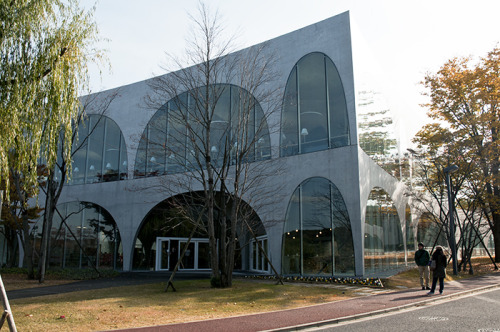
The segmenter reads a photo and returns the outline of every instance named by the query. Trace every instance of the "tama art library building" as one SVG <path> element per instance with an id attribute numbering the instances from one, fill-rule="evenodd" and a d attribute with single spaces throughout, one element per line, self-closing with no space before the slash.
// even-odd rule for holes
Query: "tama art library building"
<path id="1" fill-rule="evenodd" d="M 259 183 L 265 193 L 279 187 L 272 204 L 256 204 L 258 197 L 242 196 L 256 217 L 255 237 L 238 233 L 238 254 L 234 270 L 251 273 L 273 273 L 258 245 L 263 247 L 277 271 L 288 276 L 372 276 L 412 264 L 416 240 L 426 240 L 426 228 L 417 228 L 418 218 L 412 215 L 402 178 L 407 169 L 399 155 L 398 138 L 390 112 L 377 88 L 358 74 L 349 13 L 347 12 L 265 42 L 269 51 L 278 56 L 273 66 L 275 90 L 280 91 L 278 111 L 265 119 L 269 122 L 259 134 L 248 162 L 257 166 L 261 163 L 279 164 L 280 171 Z M 156 109 L 145 107 L 144 100 L 151 92 L 150 79 L 100 93 L 105 96 L 115 95 L 103 116 L 89 112 L 84 124 L 79 126 L 79 137 L 89 137 L 74 155 L 71 180 L 66 184 L 57 206 L 66 221 L 55 218 L 52 230 L 50 267 L 83 268 L 91 266 L 127 271 L 169 271 L 179 261 L 179 254 L 189 238 L 190 228 L 183 224 L 175 225 L 166 216 L 173 196 L 189 194 L 180 190 L 163 191 L 155 189 L 159 183 L 178 181 L 189 171 L 186 167 L 190 154 L 189 144 L 175 137 L 179 126 L 173 116 L 176 106 L 174 99 L 192 103 L 190 91 L 183 91 Z M 191 241 L 180 266 L 181 271 L 208 271 L 210 266 L 208 236 L 199 230 Z M 232 109 L 248 91 L 233 81 L 216 83 L 225 89 L 217 102 L 215 118 L 228 130 L 235 123 L 231 121 Z M 266 102 L 253 95 L 254 105 L 250 116 L 255 120 L 264 118 Z M 174 150 L 186 159 L 173 158 L 169 152 Z M 34 225 L 35 238 L 39 236 L 40 225 Z M 211 152 L 218 153 L 215 145 Z M 249 52 L 250 48 L 236 53 Z"/>

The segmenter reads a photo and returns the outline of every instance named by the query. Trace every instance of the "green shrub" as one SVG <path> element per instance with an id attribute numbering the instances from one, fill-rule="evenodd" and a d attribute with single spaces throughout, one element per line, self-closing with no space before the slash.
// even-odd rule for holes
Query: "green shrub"
<path id="1" fill-rule="evenodd" d="M 210 279 L 210 283 L 213 288 L 221 288 L 222 284 L 221 279 L 220 277 L 213 277 Z"/>

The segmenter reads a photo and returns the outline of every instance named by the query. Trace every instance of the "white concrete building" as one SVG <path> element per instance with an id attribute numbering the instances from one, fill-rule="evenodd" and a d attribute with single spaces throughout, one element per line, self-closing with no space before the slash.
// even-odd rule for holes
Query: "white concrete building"
<path id="1" fill-rule="evenodd" d="M 267 131 L 258 133 L 263 137 L 255 147 L 254 163 L 278 163 L 283 172 L 267 179 L 266 186 L 281 189 L 274 197 L 279 197 L 271 206 L 259 204 L 252 206 L 255 198 L 243 197 L 261 221 L 258 237 L 278 271 L 285 275 L 366 276 L 403 267 L 413 251 L 416 235 L 403 183 L 398 180 L 402 173 L 398 153 L 397 138 L 391 128 L 392 122 L 384 109 L 377 109 L 373 90 L 358 91 L 354 68 L 350 18 L 348 12 L 268 41 L 267 48 L 279 56 L 272 70 L 277 73 L 274 83 L 281 91 L 279 112 L 271 114 Z M 145 97 L 151 94 L 150 79 L 107 91 L 103 95 L 117 94 L 85 145 L 75 156 L 72 179 L 66 186 L 59 202 L 62 212 L 77 212 L 67 222 L 74 235 L 56 221 L 53 230 L 51 266 L 86 267 L 89 259 L 97 265 L 122 270 L 168 270 L 176 260 L 179 250 L 188 237 L 189 231 L 170 227 L 159 211 L 173 195 L 185 193 L 158 190 L 157 185 L 181 178 L 186 170 L 183 162 L 169 160 L 174 138 L 170 113 L 175 107 L 172 100 L 164 100 L 164 106 L 157 109 L 145 107 Z M 245 271 L 270 272 L 269 268 L 252 239 L 243 235 L 238 238 L 241 252 L 236 268 Z M 208 269 L 208 239 L 201 233 L 196 235 L 181 268 L 187 270 Z M 220 105 L 237 97 L 242 90 L 236 82 L 218 82 L 229 98 L 219 100 Z M 100 116 L 90 115 L 84 126 L 80 126 L 80 137 L 85 137 Z M 270 106 L 257 99 L 254 116 L 258 117 Z M 154 143 L 162 140 L 167 143 L 159 151 Z M 74 237 L 80 238 L 84 250 L 77 246 Z M 250 50 L 246 49 L 229 56 L 238 56 Z"/>

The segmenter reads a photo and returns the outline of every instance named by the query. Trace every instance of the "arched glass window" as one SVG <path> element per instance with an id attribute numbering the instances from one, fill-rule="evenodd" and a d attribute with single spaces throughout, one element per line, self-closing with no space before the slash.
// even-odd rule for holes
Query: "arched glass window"
<path id="1" fill-rule="evenodd" d="M 78 184 L 115 181 L 126 179 L 128 170 L 127 161 L 127 152 L 123 135 L 117 124 L 111 119 L 102 115 L 89 115 L 78 127 L 78 138 L 73 144 L 72 152 L 73 156 L 72 174 L 70 177 L 69 184 Z"/>
<path id="2" fill-rule="evenodd" d="M 292 70 L 287 82 L 283 104 L 281 134 L 281 156 L 287 156 L 345 146 L 349 144 L 349 126 L 347 114 L 347 108 L 343 86 L 338 72 L 332 60 L 324 54 L 316 52 L 307 55 L 298 61 Z"/>
<path id="3" fill-rule="evenodd" d="M 365 271 L 370 273 L 393 269 L 404 266 L 405 262 L 405 255 L 401 224 L 396 209 L 390 196 L 386 191 L 381 188 L 376 187 L 370 193 L 366 210 L 365 231 L 364 244 L 365 242 L 364 257 Z"/>
<path id="4" fill-rule="evenodd" d="M 224 151 L 228 151 L 232 162 L 239 148 L 250 148 L 245 161 L 251 162 L 271 158 L 269 131 L 263 111 L 257 100 L 245 90 L 234 85 L 222 84 L 216 84 L 209 89 L 217 98 L 212 119 L 209 126 L 200 119 L 205 111 L 200 109 L 200 103 L 196 99 L 199 90 L 185 92 L 171 100 L 159 109 L 149 122 L 141 138 L 137 153 L 134 177 L 153 176 L 167 174 L 179 173 L 196 167 L 196 153 L 204 150 L 202 138 L 207 136 L 204 131 L 210 128 L 210 150 L 212 159 L 215 163 L 223 161 Z"/>
<path id="5" fill-rule="evenodd" d="M 341 193 L 333 183 L 323 178 L 316 177 L 305 181 L 296 189 L 292 196 L 287 210 L 283 235 L 282 268 L 283 274 L 310 275 L 354 275 L 354 251 L 351 226 L 347 210 Z"/>
<path id="6" fill-rule="evenodd" d="M 119 230 L 114 220 L 106 210 L 95 204 L 82 202 L 72 202 L 58 205 L 58 210 L 62 213 L 62 218 L 55 214 L 51 231 L 49 266 L 64 268 L 83 268 L 90 267 L 118 269 L 123 269 L 123 252 Z M 39 249 L 41 240 L 42 219 L 33 228 L 33 233 L 35 237 L 35 246 Z"/>

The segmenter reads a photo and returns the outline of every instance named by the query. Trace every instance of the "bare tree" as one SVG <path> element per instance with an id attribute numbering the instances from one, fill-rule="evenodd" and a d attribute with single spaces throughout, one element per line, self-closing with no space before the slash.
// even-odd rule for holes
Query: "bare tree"
<path id="1" fill-rule="evenodd" d="M 170 74 L 152 79 L 150 85 L 152 92 L 145 100 L 149 108 L 164 110 L 168 125 L 166 129 L 162 123 L 157 129 L 154 122 L 151 128 L 157 135 L 147 137 L 149 148 L 162 159 L 160 170 L 156 169 L 150 174 L 167 173 L 183 173 L 169 178 L 163 184 L 163 190 L 172 193 L 192 192 L 201 187 L 199 203 L 202 207 L 203 219 L 200 215 L 188 217 L 195 226 L 205 228 L 209 241 L 213 286 L 231 287 L 238 226 L 246 225 L 242 221 L 243 216 L 248 215 L 242 208 L 250 202 L 260 206 L 268 204 L 272 195 L 264 191 L 266 179 L 280 172 L 279 165 L 271 160 L 270 133 L 275 127 L 270 121 L 271 115 L 278 110 L 277 89 L 270 88 L 276 76 L 272 68 L 275 56 L 269 52 L 265 43 L 230 55 L 233 38 L 223 39 L 223 31 L 218 13 L 212 14 L 207 6 L 200 4 L 197 18 L 191 17 L 193 24 L 192 36 L 188 43 L 185 61 L 169 55 L 169 60 L 178 70 L 168 70 Z M 275 193 L 280 189 L 276 186 L 271 190 Z"/>
<path id="2" fill-rule="evenodd" d="M 40 183 L 40 188 L 45 195 L 45 206 L 42 225 L 41 244 L 39 255 L 38 274 L 38 279 L 40 283 L 44 282 L 47 263 L 49 259 L 50 238 L 53 221 L 54 216 L 57 210 L 57 204 L 62 191 L 72 170 L 72 161 L 75 154 L 86 146 L 92 134 L 102 120 L 112 101 L 117 97 L 118 90 L 110 94 L 106 95 L 99 93 L 87 96 L 83 100 L 82 105 L 79 109 L 73 123 L 72 136 L 70 142 L 72 146 L 69 150 L 65 146 L 65 140 L 61 139 L 59 146 L 58 158 L 52 169 L 48 170 L 46 180 Z M 97 121 L 93 122 L 86 136 L 82 137 L 78 137 L 78 126 L 82 126 L 89 112 L 98 115 Z M 70 151 L 69 155 L 66 151 Z"/>

